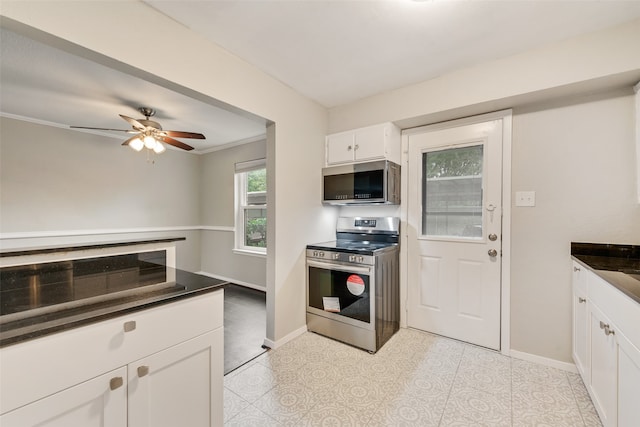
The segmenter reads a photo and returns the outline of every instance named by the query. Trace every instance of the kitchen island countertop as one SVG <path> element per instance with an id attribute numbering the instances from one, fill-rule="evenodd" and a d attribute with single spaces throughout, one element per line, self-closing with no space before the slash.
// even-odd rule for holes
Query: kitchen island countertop
<path id="1" fill-rule="evenodd" d="M 138 287 L 122 292 L 116 292 L 111 294 L 51 305 L 36 309 L 0 316 L 0 347 L 18 343 L 120 316 L 141 310 L 222 289 L 229 282 L 177 269 L 166 268 L 167 276 L 176 279 Z"/>

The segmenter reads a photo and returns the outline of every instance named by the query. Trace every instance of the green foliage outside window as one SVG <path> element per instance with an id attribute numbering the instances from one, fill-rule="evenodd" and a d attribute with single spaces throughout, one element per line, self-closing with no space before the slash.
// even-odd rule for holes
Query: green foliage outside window
<path id="1" fill-rule="evenodd" d="M 253 247 L 267 247 L 266 237 L 267 233 L 266 208 L 264 206 L 266 203 L 266 192 L 267 188 L 266 181 L 266 169 L 258 169 L 247 173 L 247 205 L 256 205 L 256 208 L 247 208 L 245 211 L 245 245 Z"/>

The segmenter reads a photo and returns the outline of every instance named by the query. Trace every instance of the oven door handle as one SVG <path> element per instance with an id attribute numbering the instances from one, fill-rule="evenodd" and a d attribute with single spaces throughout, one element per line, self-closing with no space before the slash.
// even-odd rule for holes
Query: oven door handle
<path id="1" fill-rule="evenodd" d="M 346 265 L 313 261 L 309 260 L 306 265 L 313 267 L 330 270 L 336 270 L 348 272 L 358 273 L 368 275 L 371 271 L 371 267 L 365 267 Z"/>

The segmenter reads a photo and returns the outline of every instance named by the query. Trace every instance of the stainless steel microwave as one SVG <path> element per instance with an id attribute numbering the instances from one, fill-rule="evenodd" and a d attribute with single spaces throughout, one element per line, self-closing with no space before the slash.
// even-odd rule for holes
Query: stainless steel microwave
<path id="1" fill-rule="evenodd" d="M 323 203 L 334 205 L 393 204 L 400 204 L 400 165 L 384 160 L 369 162 L 327 167 L 322 169 L 323 181 Z"/>

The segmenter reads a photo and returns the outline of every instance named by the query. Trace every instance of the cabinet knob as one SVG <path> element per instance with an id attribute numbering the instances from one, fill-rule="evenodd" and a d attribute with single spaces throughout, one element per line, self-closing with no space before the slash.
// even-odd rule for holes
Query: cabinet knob
<path id="1" fill-rule="evenodd" d="M 574 266 L 573 269 L 574 272 L 577 272 L 582 270 L 578 267 Z"/>
<path id="2" fill-rule="evenodd" d="M 123 378 L 121 377 L 115 377 L 110 380 L 110 390 L 112 390 L 112 391 L 117 389 L 123 385 Z"/>
<path id="3" fill-rule="evenodd" d="M 347 148 L 348 151 L 351 151 L 352 150 L 352 146 L 350 144 Z"/>
<path id="4" fill-rule="evenodd" d="M 602 321 L 599 322 L 600 329 L 603 329 L 605 334 L 606 335 L 608 336 L 613 334 L 614 335 L 615 335 L 615 331 L 612 329 L 611 329 L 609 324 L 606 324 Z"/>
<path id="5" fill-rule="evenodd" d="M 355 150 L 359 149 L 359 145 L 357 143 L 354 148 L 354 150 Z"/>
<path id="6" fill-rule="evenodd" d="M 130 332 L 136 329 L 136 322 L 134 321 L 128 321 L 123 324 L 124 332 Z"/>
<path id="7" fill-rule="evenodd" d="M 579 297 L 578 299 L 579 303 L 585 303 L 587 301 L 586 298 Z"/>
<path id="8" fill-rule="evenodd" d="M 137 370 L 138 377 L 143 377 L 149 374 L 149 366 L 144 365 L 138 367 Z"/>

